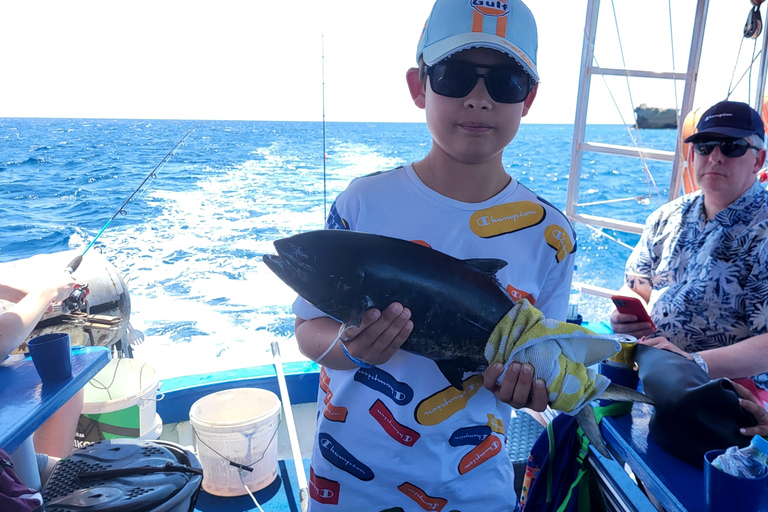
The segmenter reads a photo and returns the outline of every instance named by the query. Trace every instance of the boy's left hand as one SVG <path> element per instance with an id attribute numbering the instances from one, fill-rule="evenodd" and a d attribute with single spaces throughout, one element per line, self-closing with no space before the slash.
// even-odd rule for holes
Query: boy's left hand
<path id="1" fill-rule="evenodd" d="M 487 369 L 483 374 L 484 386 L 492 391 L 499 400 L 508 404 L 517 409 L 525 407 L 542 413 L 548 405 L 548 394 L 545 383 L 542 379 L 533 380 L 534 368 L 529 364 L 522 364 L 514 361 L 510 366 L 501 384 L 497 386 L 496 381 L 501 375 L 504 369 L 503 365 L 496 363 Z"/>

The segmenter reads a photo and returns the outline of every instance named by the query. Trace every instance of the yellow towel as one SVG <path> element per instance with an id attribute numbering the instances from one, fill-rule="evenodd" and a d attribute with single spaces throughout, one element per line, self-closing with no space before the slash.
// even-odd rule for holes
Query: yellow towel
<path id="1" fill-rule="evenodd" d="M 545 318 L 542 313 L 532 306 L 526 299 L 521 299 L 497 325 L 488 340 L 485 351 L 489 364 L 500 362 L 505 365 L 505 371 L 500 378 L 500 382 L 512 362 L 530 363 L 535 368 L 535 377 L 546 381 L 550 405 L 555 409 L 574 415 L 591 401 L 604 392 L 611 380 L 588 368 L 618 352 L 621 347 L 619 342 L 610 337 L 596 334 L 578 325 Z"/>

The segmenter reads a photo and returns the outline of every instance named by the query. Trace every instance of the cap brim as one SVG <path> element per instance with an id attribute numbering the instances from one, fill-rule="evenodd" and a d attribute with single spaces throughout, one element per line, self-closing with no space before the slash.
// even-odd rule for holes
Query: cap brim
<path id="1" fill-rule="evenodd" d="M 718 136 L 739 139 L 748 137 L 757 133 L 754 131 L 725 127 L 718 127 L 698 132 L 688 137 L 684 141 L 685 143 L 696 142 L 702 139 L 711 139 Z"/>
<path id="2" fill-rule="evenodd" d="M 424 48 L 421 55 L 425 64 L 430 66 L 460 51 L 472 48 L 489 48 L 499 51 L 512 57 L 538 82 L 539 78 L 535 65 L 521 50 L 505 40 L 495 35 L 482 33 L 466 33 L 444 39 Z"/>

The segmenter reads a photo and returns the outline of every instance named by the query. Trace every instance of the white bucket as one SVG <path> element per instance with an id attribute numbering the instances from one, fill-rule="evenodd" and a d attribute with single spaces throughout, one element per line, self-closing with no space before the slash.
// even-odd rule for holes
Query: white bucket
<path id="1" fill-rule="evenodd" d="M 160 384 L 153 367 L 141 361 L 128 358 L 117 358 L 112 360 L 94 377 L 84 386 L 84 403 L 76 434 L 76 445 L 80 446 L 104 439 L 125 438 L 143 438 L 154 433 L 157 428 L 156 408 L 157 394 Z"/>
<path id="2" fill-rule="evenodd" d="M 159 414 L 155 414 L 155 420 L 154 424 L 153 429 L 146 434 L 139 437 L 140 440 L 150 441 L 159 439 L 162 433 L 163 427 L 161 416 Z"/>
<path id="3" fill-rule="evenodd" d="M 219 496 L 239 496 L 247 493 L 243 484 L 253 493 L 271 484 L 277 476 L 277 431 L 280 419 L 281 402 L 273 392 L 256 388 L 240 388 L 222 391 L 205 396 L 194 403 L 189 412 L 190 422 L 196 435 L 196 445 L 199 459 L 203 468 L 203 489 L 208 493 Z M 253 471 L 242 471 L 230 465 L 230 461 L 250 467 Z"/>

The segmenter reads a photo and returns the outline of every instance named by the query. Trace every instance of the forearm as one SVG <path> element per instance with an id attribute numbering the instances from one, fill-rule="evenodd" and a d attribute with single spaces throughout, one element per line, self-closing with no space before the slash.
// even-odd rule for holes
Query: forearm
<path id="1" fill-rule="evenodd" d="M 329 368 L 341 370 L 357 368 L 357 366 L 349 360 L 342 350 L 340 341 L 336 341 L 341 324 L 332 318 L 326 317 L 320 317 L 309 320 L 305 320 L 297 318 L 295 326 L 296 339 L 301 352 L 310 359 Z"/>
<path id="2" fill-rule="evenodd" d="M 768 371 L 768 334 L 761 334 L 728 346 L 697 352 L 706 362 L 709 368 L 710 377 L 715 378 L 725 377 L 730 378 L 741 378 L 750 377 Z"/>
<path id="3" fill-rule="evenodd" d="M 30 292 L 7 312 L 0 314 L 0 354 L 3 358 L 14 349 L 20 345 L 33 329 L 56 296 L 56 290 L 45 289 L 43 290 Z"/>

